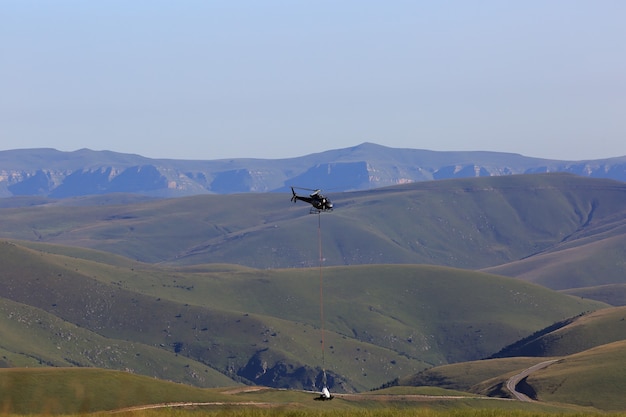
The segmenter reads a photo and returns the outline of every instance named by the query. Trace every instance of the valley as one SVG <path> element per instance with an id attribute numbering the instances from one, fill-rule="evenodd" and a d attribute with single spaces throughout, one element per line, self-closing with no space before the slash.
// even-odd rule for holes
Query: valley
<path id="1" fill-rule="evenodd" d="M 610 411 L 626 410 L 617 397 L 626 329 L 623 325 L 625 278 L 626 186 L 621 182 L 556 174 L 460 179 L 418 183 L 332 195 L 335 211 L 311 216 L 306 205 L 290 203 L 288 193 L 205 195 L 169 199 L 137 198 L 124 194 L 53 200 L 23 198 L 3 201 L 0 211 L 0 367 L 0 384 L 7 384 L 7 372 L 19 369 L 107 369 L 171 381 L 204 390 L 247 385 L 316 392 L 323 371 L 320 348 L 319 279 L 323 274 L 325 299 L 326 369 L 334 394 L 368 395 L 411 392 L 425 386 L 489 397 L 513 397 L 505 382 L 513 375 L 542 361 L 557 360 L 514 385 L 536 400 Z M 317 223 L 321 225 L 324 260 L 320 270 L 318 257 Z M 573 397 L 580 389 L 589 390 L 590 383 L 606 394 Z M 606 370 L 607 383 L 600 383 L 595 373 L 582 372 L 590 367 Z M 558 378 L 576 379 L 579 384 L 561 384 Z"/>

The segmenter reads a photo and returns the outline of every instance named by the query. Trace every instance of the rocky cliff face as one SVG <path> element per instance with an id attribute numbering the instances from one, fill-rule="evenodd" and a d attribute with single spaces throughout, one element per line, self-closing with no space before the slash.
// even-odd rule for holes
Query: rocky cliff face
<path id="1" fill-rule="evenodd" d="M 438 152 L 410 149 L 395 149 L 367 143 L 351 148 L 328 151 L 296 158 L 276 160 L 244 159 L 203 161 L 165 160 L 150 159 L 139 156 L 103 151 L 80 150 L 73 152 L 63 152 L 47 149 L 0 151 L 0 197 L 23 196 L 41 196 L 60 198 L 109 193 L 135 193 L 158 197 L 171 197 L 207 193 L 228 193 L 286 191 L 290 185 L 339 191 L 360 190 L 419 181 L 469 177 L 554 172 L 565 172 L 578 175 L 626 181 L 626 157 L 576 162 L 545 160 L 513 154 L 486 152 Z"/>

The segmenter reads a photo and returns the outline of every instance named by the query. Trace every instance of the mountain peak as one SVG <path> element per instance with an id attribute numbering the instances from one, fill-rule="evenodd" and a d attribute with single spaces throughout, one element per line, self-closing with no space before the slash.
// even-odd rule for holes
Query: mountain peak
<path id="1" fill-rule="evenodd" d="M 191 160 L 151 159 L 139 155 L 118 153 L 111 151 L 96 151 L 84 148 L 70 153 L 53 149 L 25 149 L 0 151 L 0 197 L 23 195 L 50 196 L 76 196 L 124 191 L 156 197 L 172 197 L 196 194 L 284 191 L 289 184 L 309 184 L 313 188 L 331 188 L 337 191 L 360 190 L 413 182 L 452 178 L 507 175 L 549 172 L 565 172 L 583 176 L 607 178 L 626 181 L 626 157 L 606 160 L 570 162 L 525 157 L 517 154 L 493 152 L 444 152 L 416 149 L 397 149 L 367 141 L 353 147 L 333 150 L 299 157 L 273 160 L 265 159 Z"/>

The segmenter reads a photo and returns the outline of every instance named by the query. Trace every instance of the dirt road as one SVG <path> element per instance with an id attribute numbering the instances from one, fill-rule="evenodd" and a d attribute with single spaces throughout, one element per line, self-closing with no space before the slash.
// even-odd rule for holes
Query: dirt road
<path id="1" fill-rule="evenodd" d="M 537 364 L 528 368 L 517 374 L 508 379 L 506 383 L 506 388 L 514 395 L 517 400 L 521 401 L 530 402 L 534 401 L 523 393 L 516 391 L 516 387 L 519 383 L 522 380 L 528 376 L 532 373 L 538 370 L 545 368 L 558 360 L 549 360 Z"/>

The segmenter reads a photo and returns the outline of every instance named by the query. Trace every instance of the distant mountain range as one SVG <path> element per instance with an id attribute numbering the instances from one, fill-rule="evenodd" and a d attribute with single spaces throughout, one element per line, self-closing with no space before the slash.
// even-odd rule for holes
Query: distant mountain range
<path id="1" fill-rule="evenodd" d="M 112 193 L 133 193 L 156 197 L 173 197 L 201 194 L 224 194 L 258 192 L 282 192 L 292 185 L 336 191 L 356 191 L 414 182 L 443 179 L 535 173 L 565 172 L 583 176 L 626 181 L 626 156 L 599 160 L 565 161 L 526 157 L 518 154 L 476 151 L 470 152 L 443 152 L 413 149 L 390 148 L 371 143 L 364 143 L 354 147 L 327 151 L 294 158 L 280 159 L 251 159 L 193 160 L 151 159 L 137 155 L 84 149 L 72 152 L 64 152 L 52 149 L 24 149 L 0 151 L 0 197 L 23 196 L 40 196 L 61 198 Z"/>

